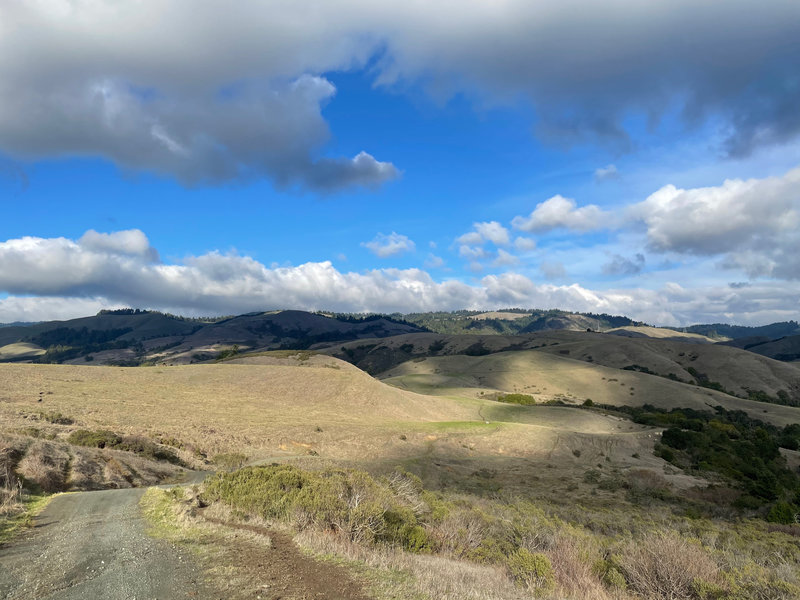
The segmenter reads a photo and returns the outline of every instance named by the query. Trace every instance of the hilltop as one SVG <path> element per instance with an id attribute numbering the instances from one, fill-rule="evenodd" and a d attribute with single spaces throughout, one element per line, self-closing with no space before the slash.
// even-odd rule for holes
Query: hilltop
<path id="1" fill-rule="evenodd" d="M 800 358 L 800 336 L 788 334 L 798 331 L 798 324 L 792 321 L 760 327 L 748 327 L 717 324 L 677 328 L 655 327 L 621 316 L 553 310 L 537 310 L 513 308 L 495 311 L 461 311 L 382 315 L 378 314 L 360 315 L 283 310 L 213 318 L 188 318 L 152 311 L 133 309 L 105 310 L 92 317 L 25 324 L 9 324 L 0 328 L 0 362 L 89 363 L 133 366 L 143 364 L 186 364 L 216 360 L 232 353 L 285 349 L 315 349 L 340 345 L 354 340 L 383 339 L 412 334 L 432 333 L 460 338 L 457 345 L 474 344 L 478 338 L 491 351 L 508 350 L 516 344 L 528 347 L 522 337 L 545 332 L 601 332 L 622 338 L 646 338 L 709 345 L 720 342 L 779 360 L 792 361 Z M 373 365 L 365 365 L 370 372 L 375 372 Z M 489 336 L 498 338 L 488 343 Z"/>
<path id="2" fill-rule="evenodd" d="M 109 364 L 128 366 L 151 363 L 185 364 L 216 359 L 224 352 L 252 350 L 303 349 L 318 344 L 366 338 L 377 338 L 424 331 L 419 327 L 392 317 L 375 315 L 361 317 L 341 315 L 333 316 L 292 310 L 255 313 L 215 319 L 189 319 L 157 312 L 125 309 L 117 311 L 102 311 L 96 316 L 64 321 L 44 322 L 29 326 L 16 326 L 0 329 L 0 361 L 31 361 L 48 363 Z"/>

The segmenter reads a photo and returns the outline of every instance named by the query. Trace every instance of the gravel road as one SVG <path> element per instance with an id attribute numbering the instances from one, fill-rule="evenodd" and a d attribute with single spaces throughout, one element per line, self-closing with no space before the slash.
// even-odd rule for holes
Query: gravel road
<path id="1" fill-rule="evenodd" d="M 35 528 L 10 545 L 0 548 L 0 598 L 71 600 L 85 599 L 122 600 L 163 600 L 189 598 L 203 599 L 219 597 L 203 584 L 201 572 L 187 555 L 167 542 L 148 537 L 145 532 L 146 526 L 138 505 L 144 489 L 114 490 L 68 494 L 56 497 L 35 520 Z"/>

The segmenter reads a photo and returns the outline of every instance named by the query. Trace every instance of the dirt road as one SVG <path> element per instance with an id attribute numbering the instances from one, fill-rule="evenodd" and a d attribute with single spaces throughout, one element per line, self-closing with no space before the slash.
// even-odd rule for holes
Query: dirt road
<path id="1" fill-rule="evenodd" d="M 69 494 L 56 497 L 35 520 L 35 528 L 9 546 L 0 548 L 0 598 L 69 600 L 88 599 L 129 600 L 180 599 L 184 598 L 207 599 L 220 597 L 203 584 L 200 570 L 194 565 L 190 557 L 166 542 L 148 537 L 145 532 L 146 526 L 138 506 L 144 489 L 123 489 Z"/>

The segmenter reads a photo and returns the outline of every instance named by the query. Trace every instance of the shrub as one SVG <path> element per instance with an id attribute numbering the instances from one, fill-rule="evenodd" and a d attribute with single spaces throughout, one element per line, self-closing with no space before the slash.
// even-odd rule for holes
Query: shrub
<path id="1" fill-rule="evenodd" d="M 55 424 L 66 425 L 70 425 L 74 423 L 73 419 L 64 415 L 59 412 L 50 411 L 50 412 L 39 412 L 39 418 L 50 423 Z"/>
<path id="2" fill-rule="evenodd" d="M 767 516 L 767 521 L 777 523 L 790 524 L 795 522 L 794 516 L 798 511 L 796 507 L 786 502 L 781 501 L 776 503 L 770 510 Z"/>
<path id="3" fill-rule="evenodd" d="M 530 395 L 518 393 L 512 393 L 498 396 L 497 400 L 501 402 L 508 403 L 523 405 L 535 405 L 536 403 L 535 399 Z"/>
<path id="4" fill-rule="evenodd" d="M 214 456 L 211 461 L 215 465 L 226 470 L 234 470 L 243 466 L 246 462 L 248 457 L 241 453 L 222 453 Z"/>
<path id="5" fill-rule="evenodd" d="M 263 467 L 247 467 L 231 473 L 219 473 L 208 482 L 203 493 L 203 499 L 208 502 L 221 501 L 246 514 L 257 515 L 263 518 L 287 521 L 302 530 L 310 527 L 336 532 L 355 542 L 370 542 L 385 541 L 415 552 L 428 551 L 433 545 L 415 513 L 431 512 L 428 507 L 419 505 L 420 500 L 412 498 L 414 491 L 406 488 L 398 491 L 398 484 L 387 479 L 377 480 L 365 472 L 353 470 L 329 470 L 308 473 L 288 464 Z"/>
<path id="6" fill-rule="evenodd" d="M 535 590 L 546 591 L 552 589 L 555 583 L 552 564 L 547 556 L 541 553 L 533 553 L 524 548 L 520 548 L 508 558 L 508 566 L 511 574 L 515 581 L 522 585 Z"/>
<path id="7" fill-rule="evenodd" d="M 113 432 L 106 430 L 97 430 L 93 431 L 81 429 L 73 432 L 67 438 L 68 443 L 75 445 L 88 447 L 103 448 L 107 447 L 111 448 L 116 446 L 122 442 L 122 438 Z"/>
<path id="8" fill-rule="evenodd" d="M 717 579 L 717 566 L 708 554 L 700 547 L 690 543 L 673 533 L 654 533 L 630 543 L 621 556 L 621 565 L 627 582 L 632 590 L 648 599 L 667 599 L 680 600 L 693 598 L 694 581 L 699 580 L 714 583 Z"/>
<path id="9" fill-rule="evenodd" d="M 52 493 L 63 490 L 64 484 L 64 476 L 67 463 L 69 457 L 55 446 L 47 442 L 35 442 L 27 451 L 25 455 L 19 463 L 17 473 L 23 477 L 26 484 L 32 483 L 46 493 Z"/>
<path id="10" fill-rule="evenodd" d="M 129 436 L 123 437 L 111 431 L 105 430 L 76 430 L 69 435 L 67 439 L 68 443 L 79 446 L 114 449 L 132 452 L 153 460 L 161 460 L 176 464 L 183 464 L 173 450 L 161 446 L 145 438 L 137 436 Z"/>
<path id="11" fill-rule="evenodd" d="M 585 471 L 583 477 L 584 482 L 587 483 L 596 484 L 600 482 L 601 478 L 601 473 L 595 469 L 590 469 Z"/>

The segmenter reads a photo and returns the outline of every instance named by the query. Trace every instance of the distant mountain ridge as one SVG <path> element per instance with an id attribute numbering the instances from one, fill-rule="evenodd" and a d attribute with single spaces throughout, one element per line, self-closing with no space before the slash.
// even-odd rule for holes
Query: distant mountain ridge
<path id="1" fill-rule="evenodd" d="M 362 315 L 282 310 L 213 318 L 191 318 L 138 309 L 103 310 L 94 316 L 62 321 L 8 324 L 0 326 L 0 362 L 19 361 L 132 365 L 160 363 L 176 364 L 213 360 L 223 353 L 263 350 L 320 348 L 368 338 L 383 338 L 427 332 L 450 336 L 493 336 L 509 338 L 550 331 L 603 332 L 627 338 L 655 338 L 701 344 L 721 343 L 783 361 L 800 360 L 800 327 L 795 320 L 757 327 L 720 324 L 696 325 L 680 328 L 652 327 L 624 316 L 551 310 L 510 308 L 494 311 L 468 311 Z"/>
<path id="2" fill-rule="evenodd" d="M 389 316 L 375 315 L 360 317 L 340 315 L 329 316 L 301 311 L 278 311 L 248 314 L 216 319 L 195 319 L 179 317 L 158 312 L 124 309 L 116 311 L 103 311 L 92 317 L 40 323 L 30 326 L 14 326 L 0 329 L 0 362 L 16 361 L 134 365 L 162 362 L 178 364 L 211 360 L 226 352 L 246 350 L 305 349 L 313 345 L 367 338 L 377 338 L 426 331 L 420 327 Z"/>

